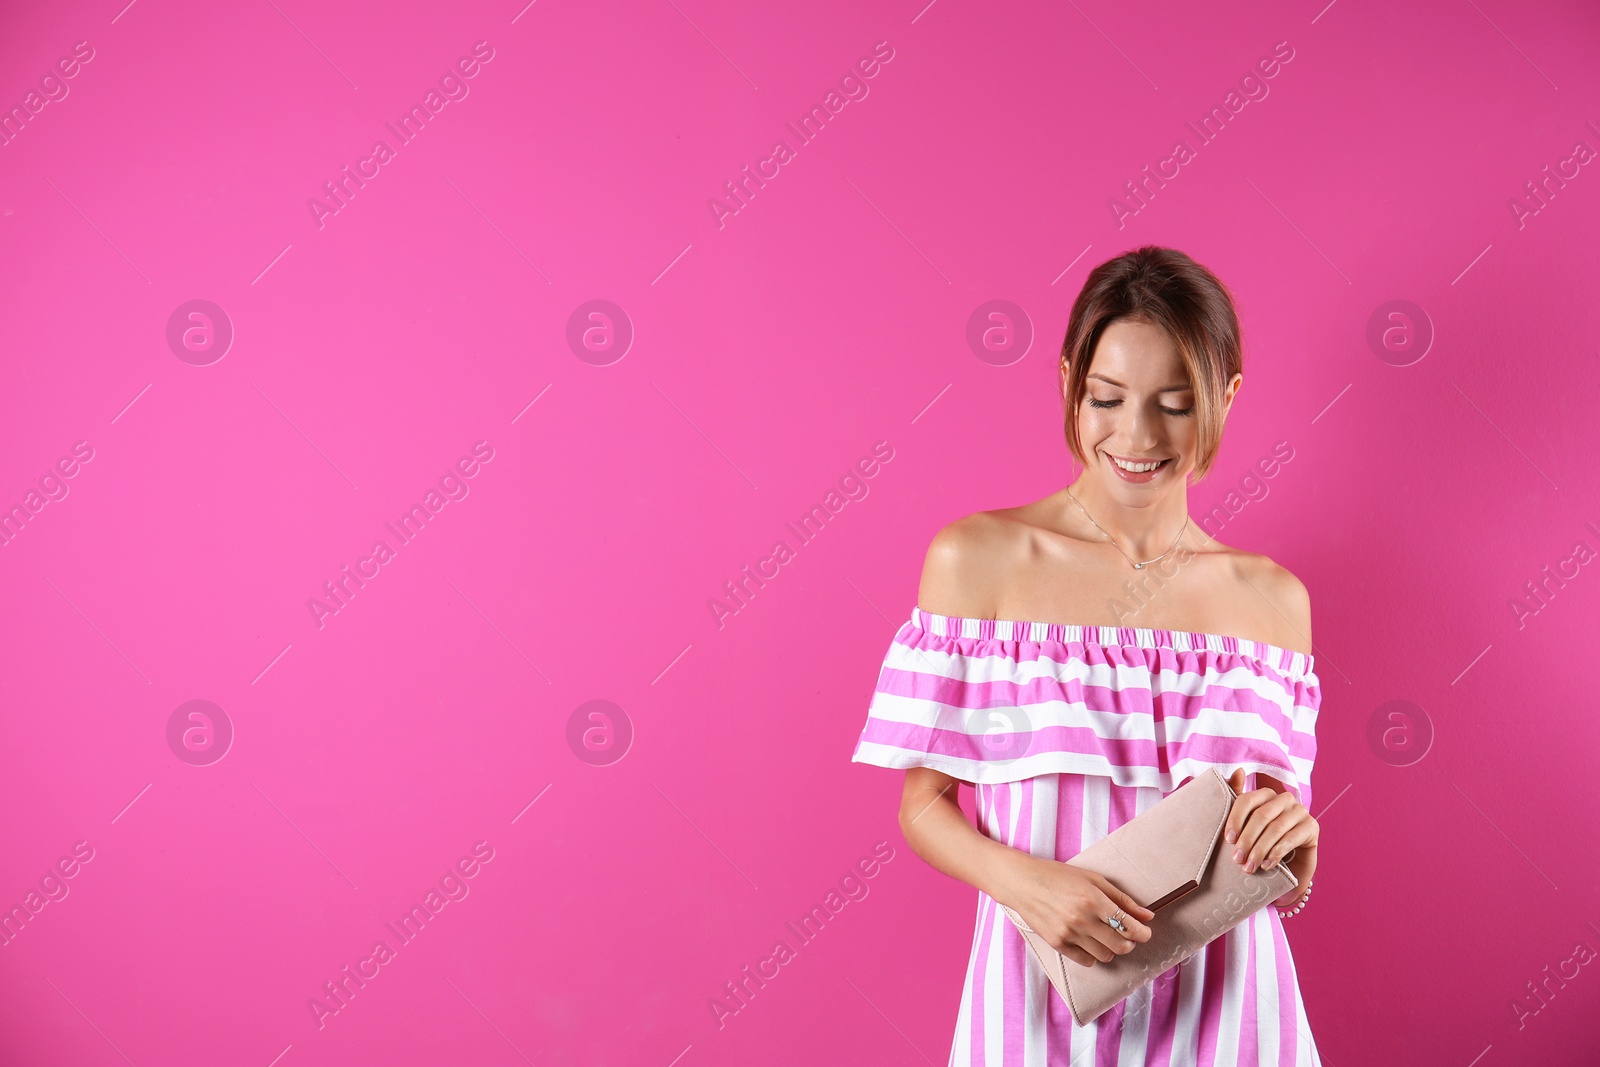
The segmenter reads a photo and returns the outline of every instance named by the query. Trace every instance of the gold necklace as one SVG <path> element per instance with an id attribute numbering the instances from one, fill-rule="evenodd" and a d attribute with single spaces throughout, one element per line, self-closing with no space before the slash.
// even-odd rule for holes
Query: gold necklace
<path id="1" fill-rule="evenodd" d="M 1071 492 L 1068 488 L 1068 495 L 1084 514 L 1086 518 L 1100 530 L 1120 553 L 1124 555 L 1135 569 L 1140 569 L 1163 558 L 1175 548 L 1187 528 L 1189 520 L 1187 514 L 1178 534 L 1173 543 L 1166 552 L 1150 560 L 1142 562 L 1136 561 L 1124 551 L 1111 535 L 1098 524 Z"/>

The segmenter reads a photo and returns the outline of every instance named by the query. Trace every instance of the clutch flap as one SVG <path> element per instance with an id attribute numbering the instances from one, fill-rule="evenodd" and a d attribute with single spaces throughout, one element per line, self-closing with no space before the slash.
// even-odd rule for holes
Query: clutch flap
<path id="1" fill-rule="evenodd" d="M 1236 794 L 1221 772 L 1213 767 L 1194 777 L 1139 815 L 1065 862 L 1100 873 L 1142 905 L 1156 911 L 1197 888 L 1211 860 Z"/>

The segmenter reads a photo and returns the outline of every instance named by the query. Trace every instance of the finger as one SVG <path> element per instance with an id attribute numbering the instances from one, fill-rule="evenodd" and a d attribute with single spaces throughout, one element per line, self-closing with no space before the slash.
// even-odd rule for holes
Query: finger
<path id="1" fill-rule="evenodd" d="M 1287 807 L 1295 803 L 1290 799 L 1285 799 L 1286 795 L 1273 793 L 1269 789 L 1264 796 L 1255 792 L 1239 797 L 1235 807 L 1243 810 L 1235 843 L 1234 854 L 1241 863 L 1254 847 L 1263 829 Z"/>
<path id="2" fill-rule="evenodd" d="M 1231 843 L 1236 842 L 1244 821 L 1250 810 L 1250 806 L 1242 803 L 1248 794 L 1244 791 L 1245 771 L 1241 766 L 1230 777 L 1229 782 L 1236 795 L 1225 824 L 1225 840 Z"/>
<path id="3" fill-rule="evenodd" d="M 1278 842 L 1266 855 L 1261 864 L 1262 869 L 1267 870 L 1277 869 L 1281 864 L 1287 870 L 1290 862 L 1300 855 L 1298 850 L 1303 842 L 1304 831 L 1298 827 L 1283 835 Z"/>
<path id="4" fill-rule="evenodd" d="M 1302 815 L 1294 804 L 1285 805 L 1269 804 L 1252 813 L 1239 847 L 1234 854 L 1247 871 L 1252 871 L 1261 866 L 1268 850 L 1278 843 L 1287 827 L 1294 825 Z M 1290 846 L 1284 845 L 1280 850 L 1280 854 L 1287 851 Z"/>
<path id="5" fill-rule="evenodd" d="M 1294 845 L 1291 835 L 1300 819 L 1300 811 L 1291 809 L 1282 813 L 1265 827 L 1250 855 L 1246 867 L 1247 872 L 1259 868 L 1269 868 L 1268 859 L 1274 862 Z"/>
<path id="6" fill-rule="evenodd" d="M 1113 898 L 1117 905 L 1133 913 L 1140 919 L 1154 918 L 1154 911 L 1139 902 L 1106 877 L 1095 872 L 1089 872 L 1097 887 L 1109 897 Z"/>
<path id="7" fill-rule="evenodd" d="M 1060 950 L 1065 957 L 1080 965 L 1087 967 L 1093 966 L 1097 962 L 1110 962 L 1108 961 L 1097 961 L 1095 957 L 1073 944 L 1069 944 Z"/>
<path id="8" fill-rule="evenodd" d="M 1154 918 L 1154 912 L 1140 903 L 1098 872 L 1088 872 L 1092 885 L 1104 896 L 1095 903 L 1101 910 L 1102 920 L 1116 914 L 1121 909 L 1120 920 L 1129 931 L 1139 930 L 1148 931 L 1145 923 Z"/>
<path id="9" fill-rule="evenodd" d="M 1103 962 L 1108 962 L 1117 956 L 1123 955 L 1132 950 L 1139 942 L 1132 941 L 1098 918 L 1090 922 L 1087 932 L 1077 939 L 1077 944 L 1093 954 Z M 1122 920 L 1126 926 L 1129 920 L 1124 916 Z M 1113 908 L 1105 914 L 1115 913 Z"/>
<path id="10" fill-rule="evenodd" d="M 1067 932 L 1059 943 L 1052 936 L 1044 939 L 1060 953 L 1085 966 L 1092 966 L 1094 962 L 1111 962 L 1118 954 L 1111 945 L 1101 941 L 1098 934 L 1093 928 L 1098 921 L 1091 919 L 1087 925 L 1088 933 Z M 1106 931 L 1114 933 L 1109 926 L 1101 924 Z"/>
<path id="11" fill-rule="evenodd" d="M 1096 885 L 1115 906 L 1123 909 L 1137 920 L 1148 921 L 1154 917 L 1154 911 L 1139 902 L 1102 875 L 1095 873 L 1093 879 Z"/>
<path id="12" fill-rule="evenodd" d="M 1079 954 L 1083 958 L 1081 962 L 1086 966 L 1092 966 L 1095 962 L 1108 963 L 1117 958 L 1117 954 L 1108 947 L 1090 937 L 1068 942 L 1063 952 Z"/>
<path id="13" fill-rule="evenodd" d="M 1146 922 L 1154 917 L 1153 911 L 1141 905 L 1133 898 L 1108 881 L 1102 880 L 1100 887 L 1105 896 L 1103 917 L 1114 916 L 1119 908 L 1123 913 L 1119 919 L 1127 932 L 1116 936 L 1141 942 L 1150 940 L 1152 933 Z M 1106 927 L 1114 934 L 1118 933 L 1107 922 Z"/>
<path id="14" fill-rule="evenodd" d="M 1041 938 L 1052 948 L 1062 955 L 1084 966 L 1092 966 L 1097 958 L 1079 944 L 1079 939 L 1069 932 L 1058 939 L 1055 935 L 1039 932 Z M 1103 947 L 1098 950 L 1105 956 L 1100 962 L 1107 962 L 1115 956 Z"/>
<path id="15" fill-rule="evenodd" d="M 1231 845 L 1239 843 L 1245 821 L 1253 807 L 1254 803 L 1248 796 L 1242 795 L 1235 798 L 1230 808 L 1224 831 L 1224 840 Z"/>

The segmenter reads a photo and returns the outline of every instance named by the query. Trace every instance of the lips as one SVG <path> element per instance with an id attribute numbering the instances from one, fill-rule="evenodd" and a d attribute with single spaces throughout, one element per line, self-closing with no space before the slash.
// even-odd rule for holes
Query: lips
<path id="1" fill-rule="evenodd" d="M 1172 458 L 1168 457 L 1158 461 L 1158 465 L 1147 470 L 1130 470 L 1120 464 L 1118 460 L 1137 464 L 1153 462 L 1149 459 L 1141 460 L 1134 457 L 1115 457 L 1110 454 L 1106 454 L 1113 470 L 1122 482 L 1134 484 L 1149 483 L 1161 474 L 1172 462 Z"/>
<path id="2" fill-rule="evenodd" d="M 1170 457 L 1159 460 L 1145 459 L 1118 456 L 1106 454 L 1113 460 L 1114 464 L 1131 473 L 1151 473 L 1161 469 L 1171 461 Z M 1153 462 L 1157 464 L 1153 467 L 1147 466 Z M 1131 467 L 1140 469 L 1128 469 Z"/>

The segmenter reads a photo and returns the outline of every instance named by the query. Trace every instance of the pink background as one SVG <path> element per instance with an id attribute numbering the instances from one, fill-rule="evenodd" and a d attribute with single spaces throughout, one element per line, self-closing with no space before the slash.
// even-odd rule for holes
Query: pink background
<path id="1" fill-rule="evenodd" d="M 1600 536 L 1594 425 L 1600 174 L 1568 157 L 1600 148 L 1600 16 L 1582 2 L 1190 5 L 765 4 L 173 4 L 117 1 L 8 10 L 0 38 L 0 103 L 19 106 L 79 40 L 94 53 L 0 148 L 4 377 L 0 389 L 0 506 L 25 508 L 0 551 L 5 620 L 0 906 L 45 900 L 0 948 L 0 1062 L 7 1064 L 768 1064 L 945 1062 L 976 897 L 911 854 L 895 826 L 900 774 L 848 762 L 883 653 L 912 606 L 927 540 L 960 514 L 1034 500 L 1071 479 L 1052 371 L 1070 303 L 1091 266 L 1143 242 L 1184 248 L 1236 290 L 1246 333 L 1246 380 L 1215 473 L 1191 492 L 1191 512 L 1238 511 L 1212 533 L 1290 567 L 1311 589 L 1323 701 L 1314 789 L 1324 838 L 1315 899 L 1290 927 L 1310 1019 L 1328 1063 L 1587 1063 L 1600 1002 L 1593 679 Z M 481 40 L 494 57 L 323 226 L 307 206 Z M 481 441 L 494 457 L 320 627 L 308 605 Z M 817 535 L 720 626 L 708 605 L 880 442 L 893 453 Z M 445 885 L 457 895 L 335 1012 L 308 1006 L 480 841 L 493 858 Z M 710 1002 L 841 882 L 857 896 L 720 1027 Z M 220 306 L 235 334 L 222 359 L 194 366 L 167 344 L 168 318 L 195 298 Z M 177 707 L 213 701 L 235 733 L 220 761 L 186 763 L 166 732 Z M 973 310 L 998 298 L 1025 309 L 1034 343 L 986 362 L 965 341 Z M 635 331 L 630 349 L 577 358 L 567 320 L 595 298 L 620 305 Z M 786 129 L 878 45 L 892 54 L 810 145 Z M 1292 53 L 1210 144 L 1189 129 L 1282 41 Z M 1370 346 L 1368 324 L 1390 300 L 1412 301 L 1432 325 L 1426 353 Z M 721 227 L 706 202 L 783 138 L 795 155 Z M 573 712 L 591 699 L 618 705 L 605 766 L 567 738 Z M 1196 155 L 1141 206 L 1123 188 L 1182 138 Z M 1570 176 L 1520 219 L 1510 203 L 1549 166 Z M 1512 605 L 1587 545 L 1520 617 Z M 1294 454 L 1268 480 L 1255 469 L 1282 441 Z M 93 459 L 48 474 L 82 440 Z M 872 879 L 846 877 L 884 841 Z"/>

